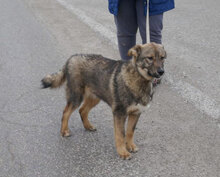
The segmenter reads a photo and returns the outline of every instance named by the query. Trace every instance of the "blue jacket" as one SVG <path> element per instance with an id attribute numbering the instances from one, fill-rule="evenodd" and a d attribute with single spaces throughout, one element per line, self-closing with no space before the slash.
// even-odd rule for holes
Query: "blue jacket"
<path id="1" fill-rule="evenodd" d="M 174 0 L 150 0 L 149 4 L 150 6 L 150 16 L 153 15 L 161 14 L 162 13 L 172 9 L 175 7 L 174 2 Z M 108 5 L 110 13 L 111 13 L 115 15 L 117 15 L 118 11 L 118 5 L 120 0 L 108 0 Z M 145 12 L 146 15 L 147 6 L 146 8 L 146 0 L 143 0 L 143 2 L 145 5 L 145 9 L 143 9 Z"/>

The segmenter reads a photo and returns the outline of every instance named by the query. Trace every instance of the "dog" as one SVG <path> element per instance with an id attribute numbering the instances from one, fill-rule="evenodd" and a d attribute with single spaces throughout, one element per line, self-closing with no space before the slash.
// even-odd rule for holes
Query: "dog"
<path id="1" fill-rule="evenodd" d="M 78 108 L 83 101 L 83 103 L 79 110 L 80 115 L 85 129 L 91 131 L 96 131 L 95 127 L 88 121 L 88 112 L 102 100 L 110 106 L 112 110 L 114 122 L 114 131 L 116 150 L 120 157 L 124 159 L 131 159 L 131 152 L 135 152 L 139 150 L 134 143 L 134 133 L 136 125 L 141 114 L 141 109 L 149 103 L 153 95 L 152 84 L 152 80 L 155 78 L 160 78 L 164 73 L 164 60 L 166 57 L 166 52 L 161 44 L 150 43 L 149 44 L 137 45 L 132 48 L 128 51 L 128 55 L 132 57 L 130 61 L 112 60 L 99 55 L 81 54 L 72 55 L 60 71 L 54 74 L 45 76 L 42 80 L 42 88 L 56 88 L 66 83 L 66 99 L 67 103 L 63 112 L 61 130 L 61 135 L 65 137 L 70 136 L 70 131 L 68 127 L 68 121 L 72 112 Z M 125 123 L 127 116 L 128 118 L 127 128 L 125 133 Z"/>

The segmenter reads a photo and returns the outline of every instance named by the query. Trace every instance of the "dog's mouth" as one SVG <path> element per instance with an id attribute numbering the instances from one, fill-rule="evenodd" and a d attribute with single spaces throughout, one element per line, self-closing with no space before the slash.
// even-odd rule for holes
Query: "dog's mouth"
<path id="1" fill-rule="evenodd" d="M 157 73 L 153 73 L 152 75 L 152 73 L 148 71 L 148 75 L 155 78 L 160 78 L 161 76 L 161 75 Z"/>
<path id="2" fill-rule="evenodd" d="M 141 68 L 143 72 L 144 71 L 148 76 L 155 78 L 159 78 L 164 74 L 160 73 L 157 72 L 153 73 L 151 71 L 150 72 L 148 68 L 144 67 L 145 68 Z"/>

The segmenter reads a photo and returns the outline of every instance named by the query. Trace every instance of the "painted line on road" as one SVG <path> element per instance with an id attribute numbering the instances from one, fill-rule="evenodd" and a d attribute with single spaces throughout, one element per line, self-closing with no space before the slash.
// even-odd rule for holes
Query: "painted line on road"
<path id="1" fill-rule="evenodd" d="M 167 80 L 172 86 L 172 88 L 176 90 L 182 97 L 186 99 L 193 104 L 196 108 L 202 112 L 203 112 L 215 119 L 219 119 L 220 115 L 220 106 L 217 105 L 216 101 L 206 95 L 198 89 L 194 87 L 188 83 L 180 81 L 181 80 L 175 81 L 173 77 L 167 73 L 166 76 Z M 116 34 L 104 26 L 85 14 L 83 11 L 75 7 L 67 2 L 63 0 L 55 0 L 58 2 L 68 10 L 72 13 L 84 23 L 90 27 L 90 28 L 96 32 L 97 32 L 103 37 L 110 41 L 114 48 L 116 48 L 117 44 Z"/>
<path id="2" fill-rule="evenodd" d="M 177 91 L 182 97 L 187 99 L 189 101 L 199 110 L 214 118 L 215 119 L 219 119 L 220 113 L 220 108 L 215 100 L 206 95 L 198 89 L 194 87 L 190 84 L 186 82 L 180 81 L 182 80 L 174 81 L 170 74 L 166 73 L 166 77 L 167 81 L 171 84 L 171 87 Z"/>
<path id="3" fill-rule="evenodd" d="M 115 33 L 112 32 L 112 31 L 105 27 L 101 24 L 97 22 L 93 19 L 87 15 L 81 10 L 77 8 L 76 8 L 64 0 L 55 0 L 58 2 L 67 9 L 75 15 L 84 23 L 90 27 L 93 31 L 97 32 L 103 37 L 109 40 L 114 46 L 115 48 L 117 45 L 117 41 Z"/>

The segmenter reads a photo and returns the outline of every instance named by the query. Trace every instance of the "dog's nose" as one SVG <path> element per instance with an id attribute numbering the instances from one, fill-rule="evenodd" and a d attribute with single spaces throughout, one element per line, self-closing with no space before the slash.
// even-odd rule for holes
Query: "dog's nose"
<path id="1" fill-rule="evenodd" d="M 162 76 L 164 73 L 164 69 L 163 68 L 159 68 L 157 71 L 160 76 Z"/>

